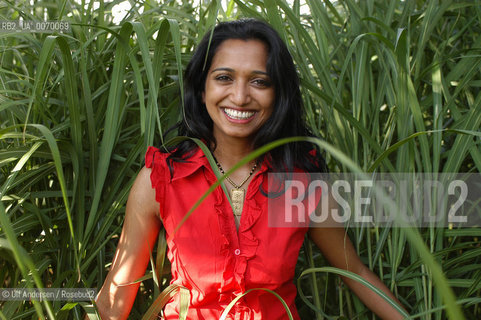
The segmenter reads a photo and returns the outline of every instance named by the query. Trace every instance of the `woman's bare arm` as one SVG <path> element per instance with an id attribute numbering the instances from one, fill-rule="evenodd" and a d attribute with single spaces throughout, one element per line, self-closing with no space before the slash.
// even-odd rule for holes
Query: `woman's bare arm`
<path id="1" fill-rule="evenodd" d="M 149 260 L 149 253 L 153 248 L 156 242 L 161 223 L 158 213 L 159 206 L 155 199 L 155 190 L 151 188 L 150 175 L 151 169 L 144 167 L 137 176 L 129 195 L 127 203 L 124 224 L 112 265 L 103 285 L 97 297 L 97 307 L 102 319 L 116 320 L 121 319 L 127 319 L 139 288 L 139 284 L 125 285 L 142 277 L 145 273 Z"/>
<path id="2" fill-rule="evenodd" d="M 309 232 L 310 237 L 319 248 L 330 264 L 334 267 L 350 271 L 359 275 L 393 299 L 399 303 L 399 302 L 383 282 L 370 270 L 363 264 L 346 234 L 343 228 L 311 228 Z M 366 306 L 383 319 L 403 319 L 402 315 L 389 305 L 385 300 L 368 288 L 356 281 L 349 278 L 343 277 L 343 280 L 349 287 L 363 302 Z"/>
<path id="3" fill-rule="evenodd" d="M 331 219 L 320 225 L 313 224 L 309 230 L 309 235 L 311 239 L 317 246 L 332 266 L 358 274 L 370 283 L 382 291 L 392 299 L 399 303 L 392 293 L 382 281 L 368 268 L 363 264 L 358 255 L 343 227 Z M 342 276 L 343 280 L 349 287 L 361 300 L 366 306 L 383 319 L 397 320 L 404 317 L 377 294 L 357 281 Z M 337 203 L 330 197 L 329 201 L 330 209 L 337 208 L 331 204 Z"/>

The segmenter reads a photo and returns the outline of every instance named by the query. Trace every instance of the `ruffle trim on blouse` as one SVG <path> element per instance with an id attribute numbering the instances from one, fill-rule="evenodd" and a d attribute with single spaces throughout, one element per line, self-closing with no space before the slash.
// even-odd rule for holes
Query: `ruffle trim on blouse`
<path id="1" fill-rule="evenodd" d="M 256 175 L 249 186 L 249 190 L 246 196 L 245 206 L 249 206 L 244 209 L 244 211 L 238 231 L 236 229 L 232 210 L 229 205 L 225 204 L 225 198 L 223 192 L 220 188 L 214 192 L 215 196 L 215 202 L 214 206 L 218 216 L 218 221 L 223 241 L 221 245 L 221 255 L 225 256 L 225 261 L 219 290 L 219 304 L 228 304 L 238 295 L 246 292 L 245 279 L 248 261 L 255 257 L 260 242 L 252 231 L 252 228 L 259 219 L 262 213 L 263 202 L 268 200 L 264 197 L 255 197 L 256 192 L 263 180 L 262 175 L 267 168 L 264 166 Z M 241 299 L 234 309 L 238 312 L 242 309 L 247 309 L 243 312 L 248 312 L 248 307 L 244 305 Z"/>
<path id="2" fill-rule="evenodd" d="M 188 157 L 179 161 L 170 161 L 167 159 L 170 155 L 170 153 L 162 153 L 158 148 L 150 146 L 147 151 L 145 159 L 146 166 L 150 168 L 154 162 L 162 167 L 163 173 L 164 182 L 169 182 L 189 176 L 193 174 L 197 170 L 203 166 L 209 166 L 207 159 L 204 154 L 202 150 L 199 148 L 195 151 Z M 169 169 L 169 163 L 172 168 L 172 170 Z"/>
<path id="3" fill-rule="evenodd" d="M 156 190 L 155 194 L 156 200 L 158 203 L 162 204 L 164 199 L 164 188 L 165 184 L 168 180 L 168 169 L 166 161 L 168 154 L 160 152 L 157 148 L 150 146 L 147 150 L 145 157 L 145 166 L 152 169 L 150 177 L 152 187 Z"/>

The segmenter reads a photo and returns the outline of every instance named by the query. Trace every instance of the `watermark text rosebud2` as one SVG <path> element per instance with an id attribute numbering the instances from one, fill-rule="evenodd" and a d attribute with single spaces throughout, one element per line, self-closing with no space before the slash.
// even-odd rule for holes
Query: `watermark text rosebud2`
<path id="1" fill-rule="evenodd" d="M 51 21 L 29 20 L 0 20 L 0 33 L 15 33 L 19 32 L 40 33 L 69 32 L 71 27 L 70 22 L 66 21 Z"/>
<path id="2" fill-rule="evenodd" d="M 268 176 L 268 210 L 270 227 L 338 227 L 342 225 L 352 227 L 479 227 L 481 223 L 481 174 L 411 173 L 341 174 L 301 173 L 273 173 Z"/>

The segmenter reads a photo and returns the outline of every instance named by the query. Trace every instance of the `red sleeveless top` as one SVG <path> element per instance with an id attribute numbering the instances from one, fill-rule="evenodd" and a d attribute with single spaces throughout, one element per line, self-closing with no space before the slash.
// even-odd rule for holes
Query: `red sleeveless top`
<path id="1" fill-rule="evenodd" d="M 281 296 L 287 304 L 295 319 L 299 319 L 294 302 L 297 291 L 293 281 L 298 254 L 308 228 L 303 227 L 279 228 L 268 227 L 267 197 L 260 192 L 261 183 L 267 185 L 267 165 L 263 163 L 252 179 L 247 190 L 239 228 L 237 232 L 232 210 L 228 200 L 220 187 L 207 197 L 185 222 L 174 235 L 175 228 L 194 204 L 217 179 L 202 151 L 198 149 L 195 154 L 184 162 L 172 162 L 173 173 L 172 177 L 166 162 L 168 155 L 153 147 L 149 147 L 146 156 L 146 167 L 151 168 L 151 183 L 156 192 L 156 199 L 160 206 L 159 212 L 168 238 L 168 257 L 171 263 L 172 282 L 189 288 L 191 297 L 188 319 L 210 320 L 219 319 L 224 308 L 238 295 L 252 288 L 264 288 L 273 290 Z M 266 320 L 288 319 L 286 312 L 280 301 L 273 294 L 263 291 L 252 291 L 239 301 L 232 310 L 227 319 L 245 320 Z M 178 319 L 178 302 L 176 297 L 165 306 L 165 319 Z"/>

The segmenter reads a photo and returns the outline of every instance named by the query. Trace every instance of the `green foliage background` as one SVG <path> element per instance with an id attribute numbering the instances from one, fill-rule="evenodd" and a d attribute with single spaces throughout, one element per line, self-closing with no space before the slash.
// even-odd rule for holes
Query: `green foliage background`
<path id="1" fill-rule="evenodd" d="M 277 29 L 288 44 L 299 71 L 308 122 L 316 134 L 329 143 L 325 149 L 330 169 L 335 172 L 351 171 L 350 159 L 366 172 L 480 172 L 481 166 L 481 24 L 481 6 L 478 1 L 350 0 L 342 1 L 298 0 L 206 1 L 194 6 L 188 1 L 131 1 L 132 8 L 120 24 L 113 24 L 111 10 L 119 2 L 58 0 L 31 1 L 5 0 L 0 3 L 0 20 L 68 20 L 72 26 L 70 32 L 49 34 L 28 32 L 0 33 L 0 287 L 100 287 L 112 258 L 121 227 L 128 191 L 142 163 L 146 146 L 160 143 L 161 134 L 180 118 L 182 72 L 198 40 L 216 21 L 248 16 L 267 20 Z M 480 229 L 422 229 L 373 228 L 348 230 L 364 262 L 378 274 L 412 314 L 421 319 L 480 319 L 481 267 Z M 308 298 L 321 312 L 312 312 L 305 302 L 299 300 L 299 309 L 303 319 L 325 319 L 327 315 L 352 319 L 373 319 L 372 314 L 346 289 L 340 285 L 336 273 L 316 273 L 302 278 L 301 285 Z M 0 319 L 80 319 L 88 304 L 59 302 L 1 301 Z M 139 319 L 160 291 L 151 279 L 142 284 L 131 318 Z M 326 265 L 323 258 L 306 242 L 299 259 L 298 271 Z"/>

